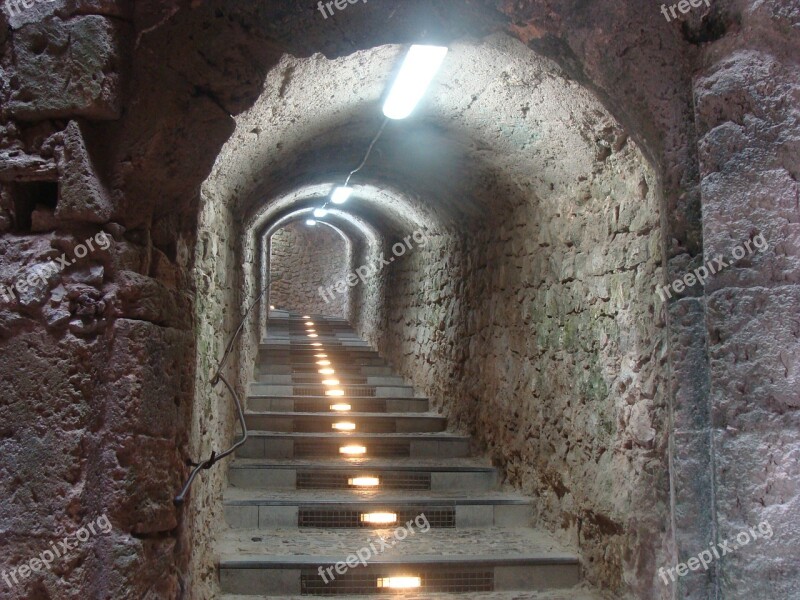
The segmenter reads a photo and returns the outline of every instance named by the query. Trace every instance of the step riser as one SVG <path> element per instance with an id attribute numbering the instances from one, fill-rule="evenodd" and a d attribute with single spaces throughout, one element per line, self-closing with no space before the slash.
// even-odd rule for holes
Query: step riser
<path id="1" fill-rule="evenodd" d="M 474 591 L 539 591 L 572 588 L 580 582 L 580 567 L 576 564 L 522 564 L 506 566 L 477 566 L 473 569 L 467 570 L 462 566 L 438 570 L 455 585 L 466 585 L 470 573 L 480 573 L 483 586 Z M 318 574 L 318 567 L 328 568 L 330 564 L 299 568 L 230 568 L 223 564 L 220 569 L 220 583 L 224 593 L 248 595 L 299 595 L 304 592 L 315 595 L 329 595 L 330 591 Z M 431 566 L 410 564 L 383 566 L 370 563 L 367 567 L 357 566 L 346 571 L 344 563 L 339 563 L 340 576 L 334 568 L 332 572 L 340 586 L 356 577 L 367 579 L 370 590 L 374 589 L 373 594 L 387 595 L 378 590 L 376 582 L 378 577 L 413 574 L 433 570 Z M 303 590 L 301 581 L 303 573 L 311 581 L 318 580 L 317 585 Z M 363 582 L 357 591 L 343 591 L 349 594 L 364 594 Z M 434 593 L 440 590 L 423 588 L 415 593 Z M 351 560 L 351 564 L 357 564 L 356 560 Z"/>
<path id="2" fill-rule="evenodd" d="M 257 380 L 264 376 L 275 375 L 318 375 L 318 366 L 314 363 L 310 363 L 294 365 L 273 363 L 268 365 L 257 367 L 254 373 Z M 355 367 L 348 365 L 335 367 L 338 377 L 357 376 L 375 377 L 388 376 L 392 376 L 393 372 L 390 367 L 384 366 L 367 366 Z"/>
<path id="3" fill-rule="evenodd" d="M 344 385 L 339 387 L 350 388 L 352 389 L 345 390 L 347 395 L 354 396 L 373 397 L 372 396 L 387 398 L 410 398 L 414 397 L 414 389 L 409 386 L 350 386 Z M 320 393 L 325 389 L 322 385 L 315 386 L 311 384 L 284 385 L 253 383 L 250 386 L 250 395 L 259 396 L 267 396 L 290 397 L 295 396 L 295 388 L 319 388 Z M 321 393 L 316 394 L 301 394 L 304 395 L 324 395 Z M 364 387 L 363 391 L 360 387 Z"/>
<path id="4" fill-rule="evenodd" d="M 499 482 L 496 472 L 491 471 L 467 472 L 425 472 L 421 470 L 412 472 L 417 475 L 430 476 L 430 483 L 421 484 L 417 487 L 394 487 L 390 489 L 416 489 L 422 491 L 461 491 L 468 492 L 491 491 L 497 488 Z M 229 483 L 235 487 L 246 489 L 298 489 L 298 471 L 308 472 L 312 470 L 312 475 L 308 477 L 312 482 L 318 479 L 313 473 L 313 469 L 298 469 L 284 468 L 278 469 L 243 467 L 236 467 L 229 470 Z M 408 472 L 395 472 L 375 469 L 361 470 L 357 468 L 332 472 L 327 472 L 343 481 L 344 485 L 334 489 L 347 489 L 346 481 L 350 477 L 361 475 L 373 475 L 387 481 L 394 475 L 405 476 Z M 301 489 L 327 489 L 323 487 L 315 488 L 305 486 Z"/>
<path id="5" fill-rule="evenodd" d="M 260 375 L 255 383 L 265 385 L 279 385 L 283 386 L 298 385 L 319 384 L 324 377 L 317 373 L 309 373 L 305 374 L 289 374 L 291 375 L 280 374 Z M 356 383 L 348 380 L 359 378 L 358 374 L 351 376 L 349 374 L 341 373 L 337 371 L 336 378 L 344 385 L 348 384 L 374 386 L 378 387 L 391 386 L 406 386 L 406 383 L 402 377 L 396 376 L 362 376 L 366 381 Z"/>
<path id="6" fill-rule="evenodd" d="M 428 399 L 418 398 L 385 399 L 379 398 L 337 400 L 339 399 L 322 398 L 310 400 L 289 397 L 277 398 L 270 398 L 248 397 L 247 406 L 250 411 L 266 412 L 330 412 L 330 406 L 338 402 L 345 402 L 351 405 L 353 412 L 408 412 L 413 413 L 420 412 L 424 413 L 430 409 Z"/>
<path id="7" fill-rule="evenodd" d="M 365 506 L 351 504 L 338 506 L 313 506 L 239 505 L 225 505 L 226 521 L 230 527 L 237 529 L 299 528 L 300 510 L 310 510 L 327 514 L 331 510 L 339 511 L 336 517 L 332 516 L 327 518 L 339 518 L 344 512 L 359 508 L 359 512 L 382 511 L 405 513 L 413 509 L 413 515 L 401 518 L 401 522 L 416 518 L 417 514 L 426 514 L 425 507 L 417 508 L 400 505 Z M 499 527 L 528 527 L 529 521 L 530 507 L 525 505 L 493 505 L 459 505 L 454 507 L 454 528 Z M 437 529 L 437 522 L 429 521 L 433 527 Z M 439 511 L 443 507 L 436 507 Z"/>
<path id="8" fill-rule="evenodd" d="M 448 458 L 460 458 L 469 456 L 469 444 L 466 440 L 442 441 L 412 440 L 405 442 L 386 444 L 369 439 L 348 438 L 348 442 L 365 446 L 368 450 L 367 455 L 374 457 Z M 252 436 L 236 452 L 238 458 L 270 459 L 319 458 L 339 457 L 340 443 L 318 442 L 313 444 L 315 450 L 309 452 L 307 444 L 304 450 L 302 441 L 289 438 L 275 439 Z"/>
<path id="9" fill-rule="evenodd" d="M 343 415 L 337 418 L 327 417 L 287 417 L 268 415 L 246 414 L 245 421 L 249 430 L 278 432 L 329 433 L 336 433 L 332 426 L 335 422 L 344 421 L 354 422 L 356 426 L 354 434 L 363 433 L 434 433 L 444 431 L 446 423 L 444 419 L 437 417 L 377 417 L 361 418 L 351 415 Z M 343 437 L 343 442 L 348 440 Z"/>

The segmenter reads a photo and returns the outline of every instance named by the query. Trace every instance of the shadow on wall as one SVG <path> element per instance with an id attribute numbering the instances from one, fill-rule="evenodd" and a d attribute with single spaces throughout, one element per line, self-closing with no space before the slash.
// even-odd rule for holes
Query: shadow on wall
<path id="1" fill-rule="evenodd" d="M 349 295 L 338 295 L 326 302 L 318 292 L 320 286 L 325 287 L 346 277 L 350 263 L 350 254 L 347 244 L 340 234 L 333 229 L 320 224 L 310 227 L 299 221 L 289 224 L 275 232 L 270 239 L 270 304 L 279 309 L 288 309 L 294 311 L 346 318 L 349 308 Z"/>

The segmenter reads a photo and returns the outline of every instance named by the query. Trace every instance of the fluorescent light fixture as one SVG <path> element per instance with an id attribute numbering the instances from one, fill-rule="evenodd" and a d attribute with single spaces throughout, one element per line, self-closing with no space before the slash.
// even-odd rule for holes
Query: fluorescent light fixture
<path id="1" fill-rule="evenodd" d="M 386 117 L 392 119 L 403 119 L 409 116 L 421 99 L 440 67 L 448 51 L 447 47 L 417 45 L 412 45 L 407 54 L 383 107 L 383 112 Z"/>
<path id="2" fill-rule="evenodd" d="M 342 403 L 343 404 L 336 404 L 330 405 L 330 409 L 331 411 L 342 412 L 346 412 L 351 410 L 351 405 Z"/>
<path id="3" fill-rule="evenodd" d="M 327 209 L 322 208 L 318 208 L 313 211 L 313 216 L 317 218 L 321 218 L 326 216 L 328 213 Z"/>
<path id="4" fill-rule="evenodd" d="M 353 188 L 341 186 L 338 186 L 333 192 L 331 196 L 331 201 L 335 204 L 343 204 L 349 199 L 353 192 Z"/>
<path id="5" fill-rule="evenodd" d="M 328 396 L 344 396 L 344 390 L 335 389 L 333 390 L 329 390 L 325 391 L 325 395 Z"/>
<path id="6" fill-rule="evenodd" d="M 338 422 L 332 424 L 332 428 L 338 431 L 354 431 L 356 428 L 356 424 L 351 422 Z"/>
<path id="7" fill-rule="evenodd" d="M 374 487 L 380 485 L 380 481 L 378 477 L 364 476 L 352 478 L 348 479 L 348 485 L 362 487 Z"/>
<path id="8" fill-rule="evenodd" d="M 398 577 L 377 578 L 377 588 L 396 589 L 409 589 L 421 587 L 421 578 L 413 576 L 402 576 Z"/>
<path id="9" fill-rule="evenodd" d="M 374 513 L 365 513 L 361 515 L 361 523 L 380 524 L 393 524 L 397 522 L 397 513 L 379 512 Z"/>
<path id="10" fill-rule="evenodd" d="M 317 222 L 313 219 L 309 219 L 304 223 L 309 226 L 315 226 Z"/>
<path id="11" fill-rule="evenodd" d="M 342 446 L 339 450 L 340 454 L 347 455 L 361 455 L 366 454 L 367 450 L 366 447 L 359 445 L 348 445 Z"/>
<path id="12" fill-rule="evenodd" d="M 335 370 L 331 368 L 323 368 L 318 370 L 318 374 L 319 373 L 323 375 L 331 375 L 335 374 Z"/>

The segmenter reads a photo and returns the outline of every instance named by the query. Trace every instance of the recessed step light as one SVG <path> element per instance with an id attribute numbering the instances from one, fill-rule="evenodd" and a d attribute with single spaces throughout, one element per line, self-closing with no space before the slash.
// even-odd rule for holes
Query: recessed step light
<path id="1" fill-rule="evenodd" d="M 356 428 L 356 424 L 351 422 L 337 422 L 332 424 L 332 428 L 339 431 L 354 431 Z"/>
<path id="2" fill-rule="evenodd" d="M 359 445 L 348 445 L 342 446 L 339 450 L 340 454 L 353 456 L 366 454 L 367 450 L 365 446 Z"/>
<path id="3" fill-rule="evenodd" d="M 374 487 L 380 485 L 380 481 L 378 477 L 364 476 L 359 477 L 351 478 L 348 481 L 348 485 L 360 487 Z"/>
<path id="4" fill-rule="evenodd" d="M 421 578 L 413 576 L 394 576 L 396 577 L 378 578 L 377 581 L 377 587 L 383 589 L 412 589 L 421 587 Z"/>
<path id="5" fill-rule="evenodd" d="M 397 513 L 379 512 L 374 513 L 365 513 L 361 515 L 361 523 L 378 524 L 393 524 L 397 522 Z"/>
<path id="6" fill-rule="evenodd" d="M 344 390 L 336 389 L 332 389 L 334 390 L 326 390 L 325 393 L 326 396 L 335 396 L 340 397 L 345 395 L 345 394 Z"/>
<path id="7" fill-rule="evenodd" d="M 323 375 L 331 375 L 335 374 L 335 370 L 331 368 L 323 368 L 318 370 L 319 373 Z"/>
<path id="8" fill-rule="evenodd" d="M 350 411 L 352 407 L 351 406 L 350 404 L 346 404 L 342 403 L 343 404 L 336 404 L 330 405 L 330 410 L 338 412 L 343 412 Z"/>

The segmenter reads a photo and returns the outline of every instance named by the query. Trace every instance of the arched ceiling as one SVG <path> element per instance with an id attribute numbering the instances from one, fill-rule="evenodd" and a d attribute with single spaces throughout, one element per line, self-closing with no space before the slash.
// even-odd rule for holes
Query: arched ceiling
<path id="1" fill-rule="evenodd" d="M 575 195 L 583 179 L 592 174 L 609 129 L 619 126 L 588 91 L 564 75 L 558 67 L 502 33 L 484 39 L 454 42 L 443 67 L 415 115 L 405 121 L 390 122 L 363 170 L 351 180 L 357 192 L 342 210 L 356 214 L 387 235 L 417 226 L 443 227 L 478 226 L 488 217 L 499 214 L 517 198 L 545 202 L 550 195 Z M 333 60 L 316 55 L 304 60 L 286 56 L 269 74 L 260 98 L 251 109 L 237 117 L 236 131 L 220 154 L 205 187 L 232 208 L 253 234 L 294 209 L 314 206 L 359 163 L 382 121 L 380 103 L 407 48 L 390 44 Z"/>

